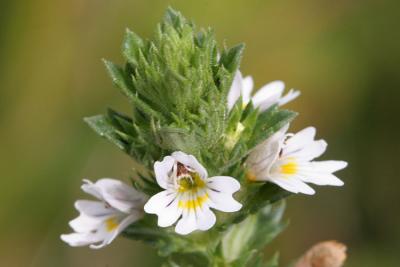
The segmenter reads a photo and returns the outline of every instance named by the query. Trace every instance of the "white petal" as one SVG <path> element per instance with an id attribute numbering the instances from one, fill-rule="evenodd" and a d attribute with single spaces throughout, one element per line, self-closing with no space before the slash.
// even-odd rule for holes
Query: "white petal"
<path id="1" fill-rule="evenodd" d="M 102 224 L 103 218 L 101 217 L 93 218 L 95 217 L 89 217 L 83 214 L 81 214 L 81 215 L 74 219 L 69 222 L 70 227 L 76 232 L 81 233 L 90 232 L 98 228 Z"/>
<path id="2" fill-rule="evenodd" d="M 123 212 L 128 213 L 133 209 L 142 209 L 143 206 L 147 198 L 144 194 L 136 190 L 131 186 L 129 186 L 122 182 L 118 180 L 107 178 L 99 179 L 95 184 L 99 189 L 103 197 L 104 201 L 111 205 L 112 207 L 117 209 Z"/>
<path id="3" fill-rule="evenodd" d="M 80 246 L 84 246 L 102 241 L 104 237 L 100 232 L 100 234 L 86 233 L 72 233 L 70 234 L 65 234 L 61 235 L 61 239 L 65 242 L 74 247 Z"/>
<path id="4" fill-rule="evenodd" d="M 240 189 L 240 183 L 235 179 L 231 177 L 227 176 L 217 176 L 207 179 L 207 187 L 215 191 L 232 194 Z"/>
<path id="5" fill-rule="evenodd" d="M 295 193 L 301 193 L 311 195 L 315 194 L 315 193 L 314 189 L 313 189 L 305 183 L 296 178 L 292 177 L 278 177 L 274 178 L 271 178 L 270 181 L 276 184 L 282 188 L 288 191 Z"/>
<path id="6" fill-rule="evenodd" d="M 132 211 L 127 217 L 122 220 L 116 230 L 116 231 L 118 234 L 120 233 L 133 223 L 143 218 L 144 214 L 142 211 Z"/>
<path id="7" fill-rule="evenodd" d="M 278 102 L 284 90 L 284 83 L 281 81 L 274 81 L 265 85 L 260 89 L 259 89 L 253 97 L 252 100 L 255 107 L 260 107 L 260 110 L 263 111 L 267 109 L 274 104 Z"/>
<path id="8" fill-rule="evenodd" d="M 242 75 L 239 70 L 238 70 L 235 75 L 230 89 L 228 93 L 227 98 L 228 110 L 231 110 L 234 105 L 239 98 L 241 94 L 242 86 L 242 82 L 243 80 Z"/>
<path id="9" fill-rule="evenodd" d="M 87 234 L 77 233 L 73 233 L 69 234 L 63 234 L 60 236 L 63 241 L 67 243 L 71 246 L 75 247 L 80 246 L 84 246 L 94 243 L 92 242 L 97 242 L 101 241 L 101 239 L 95 240 L 88 237 Z"/>
<path id="10" fill-rule="evenodd" d="M 181 216 L 182 210 L 178 208 L 178 201 L 176 193 L 171 191 L 163 191 L 151 197 L 149 201 L 145 204 L 144 209 L 146 213 L 157 214 L 158 218 L 158 225 L 161 227 L 167 227 L 171 225 L 176 222 L 176 220 Z"/>
<path id="11" fill-rule="evenodd" d="M 175 163 L 175 159 L 174 158 L 170 156 L 165 156 L 162 162 L 157 161 L 155 162 L 154 167 L 155 174 L 158 185 L 163 188 L 166 189 L 168 188 L 168 184 L 172 181 L 169 180 L 169 176 L 172 170 Z"/>
<path id="12" fill-rule="evenodd" d="M 81 187 L 82 190 L 87 193 L 101 200 L 102 200 L 102 195 L 100 191 L 99 193 L 99 190 L 96 185 L 89 180 L 85 179 L 83 180 L 84 184 Z"/>
<path id="13" fill-rule="evenodd" d="M 241 92 L 242 98 L 244 103 L 246 104 L 250 102 L 251 94 L 251 93 L 253 89 L 254 84 L 253 80 L 251 76 L 247 76 L 243 78 Z"/>
<path id="14" fill-rule="evenodd" d="M 77 200 L 75 203 L 75 208 L 81 213 L 91 217 L 103 217 L 115 212 L 115 209 L 112 208 L 107 206 L 104 202 L 87 200 Z"/>
<path id="15" fill-rule="evenodd" d="M 215 209 L 225 212 L 235 212 L 241 209 L 242 205 L 233 198 L 231 194 L 224 193 L 220 192 L 216 192 L 208 188 L 207 193 L 210 199 L 209 204 L 209 206 Z"/>
<path id="16" fill-rule="evenodd" d="M 281 106 L 293 100 L 299 96 L 300 95 L 300 91 L 291 89 L 286 95 L 279 99 L 278 105 L 279 104 Z"/>
<path id="17" fill-rule="evenodd" d="M 282 155 L 288 155 L 301 149 L 313 142 L 316 133 L 316 129 L 313 127 L 308 127 L 304 129 L 293 135 L 293 136 L 286 140 Z"/>
<path id="18" fill-rule="evenodd" d="M 338 170 L 342 169 L 347 166 L 347 163 L 343 161 L 322 161 L 320 162 L 309 162 L 301 164 L 299 168 L 298 176 L 301 176 L 301 179 L 306 182 L 310 182 L 319 185 L 324 185 L 341 186 L 345 183 L 338 178 L 334 175 L 332 173 Z"/>
<path id="19" fill-rule="evenodd" d="M 310 168 L 311 168 L 320 172 L 325 172 L 332 173 L 345 168 L 348 164 L 344 161 L 329 160 L 327 161 L 316 161 L 310 162 Z"/>
<path id="20" fill-rule="evenodd" d="M 90 248 L 94 249 L 98 249 L 110 244 L 118 235 L 130 225 L 134 222 L 142 218 L 143 217 L 143 213 L 139 211 L 134 211 L 129 215 L 127 216 L 121 221 L 116 229 L 106 235 L 101 244 L 94 244 L 90 245 Z"/>
<path id="21" fill-rule="evenodd" d="M 178 207 L 178 198 L 175 198 L 172 203 L 158 213 L 158 226 L 163 227 L 167 227 L 173 225 L 178 219 L 182 214 L 182 209 Z"/>
<path id="22" fill-rule="evenodd" d="M 312 172 L 305 174 L 304 175 L 301 179 L 306 182 L 313 183 L 317 185 L 322 185 L 339 186 L 343 186 L 344 184 L 345 183 L 334 175 L 330 173 L 310 173 Z M 302 172 L 301 175 L 303 175 L 303 174 Z"/>
<path id="23" fill-rule="evenodd" d="M 216 221 L 216 217 L 214 213 L 211 211 L 207 205 L 203 205 L 201 208 L 197 208 L 196 210 L 197 224 L 197 228 L 204 231 L 209 229 L 214 225 Z"/>
<path id="24" fill-rule="evenodd" d="M 186 235 L 198 229 L 197 226 L 196 217 L 195 213 L 193 209 L 187 209 L 183 210 L 183 215 L 181 219 L 178 222 L 175 228 L 176 233 L 183 235 Z"/>
<path id="25" fill-rule="evenodd" d="M 304 161 L 309 161 L 322 155 L 325 151 L 327 147 L 327 143 L 325 141 L 321 139 L 322 140 L 313 141 L 305 146 L 297 150 L 293 151 L 293 147 L 292 150 L 289 154 L 287 149 L 286 149 L 284 154 L 283 155 L 287 157 L 294 157 Z"/>
<path id="26" fill-rule="evenodd" d="M 204 179 L 208 177 L 207 171 L 206 170 L 197 160 L 193 155 L 189 155 L 181 151 L 175 151 L 177 152 L 173 152 L 171 156 L 177 161 L 193 169 Z"/>
<path id="27" fill-rule="evenodd" d="M 163 191 L 158 193 L 150 198 L 144 206 L 144 209 L 146 213 L 155 214 L 157 214 L 161 212 L 161 210 L 165 209 L 176 197 L 176 193 L 172 191 L 166 190 Z"/>

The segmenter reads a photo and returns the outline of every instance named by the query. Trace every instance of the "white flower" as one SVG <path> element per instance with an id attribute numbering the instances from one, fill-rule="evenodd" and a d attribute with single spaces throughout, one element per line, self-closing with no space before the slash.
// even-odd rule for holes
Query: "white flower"
<path id="1" fill-rule="evenodd" d="M 306 128 L 296 134 L 285 134 L 288 128 L 287 125 L 255 148 L 250 154 L 246 162 L 248 168 L 247 179 L 257 181 L 269 181 L 278 185 L 288 191 L 295 193 L 314 194 L 315 192 L 307 183 L 312 183 L 318 185 L 323 185 L 342 186 L 344 183 L 338 178 L 333 173 L 346 167 L 347 163 L 344 161 L 336 161 L 332 160 L 326 161 L 311 161 L 322 155 L 326 149 L 327 143 L 323 140 L 314 140 L 316 129 L 313 127 Z"/>
<path id="2" fill-rule="evenodd" d="M 142 218 L 144 214 L 143 209 L 144 204 L 148 198 L 142 193 L 137 191 L 133 188 L 117 180 L 107 178 L 103 178 L 94 183 L 85 179 L 81 189 L 99 199 L 101 201 L 85 200 L 79 200 L 75 202 L 75 207 L 81 214 L 69 223 L 75 233 L 61 235 L 61 239 L 72 246 L 83 246 L 90 245 L 90 247 L 95 249 L 103 247 L 111 243 L 116 236 L 132 223 Z"/>
<path id="3" fill-rule="evenodd" d="M 165 190 L 151 197 L 144 207 L 145 212 L 158 215 L 158 225 L 161 227 L 167 227 L 172 225 L 179 219 L 178 223 L 176 224 L 175 231 L 180 234 L 188 234 L 195 230 L 208 230 L 215 224 L 216 218 L 214 214 L 210 209 L 211 208 L 226 212 L 236 212 L 243 206 L 232 198 L 232 194 L 240 189 L 240 183 L 235 179 L 231 177 L 223 176 L 208 177 L 206 169 L 199 163 L 195 157 L 179 151 L 174 153 L 170 156 L 166 156 L 161 162 L 157 161 L 154 165 L 155 176 L 158 184 Z"/>
<path id="4" fill-rule="evenodd" d="M 282 81 L 274 81 L 269 83 L 265 85 L 257 91 L 253 97 L 251 97 L 251 93 L 253 89 L 254 84 L 253 80 L 251 76 L 247 76 L 243 78 L 241 72 L 238 70 L 236 73 L 229 92 L 227 97 L 228 105 L 228 109 L 231 110 L 234 105 L 241 95 L 242 96 L 243 106 L 247 105 L 251 100 L 255 107 L 259 107 L 262 112 L 275 104 L 282 105 L 286 104 L 300 95 L 300 91 L 292 89 L 283 97 L 282 96 L 285 86 Z"/>

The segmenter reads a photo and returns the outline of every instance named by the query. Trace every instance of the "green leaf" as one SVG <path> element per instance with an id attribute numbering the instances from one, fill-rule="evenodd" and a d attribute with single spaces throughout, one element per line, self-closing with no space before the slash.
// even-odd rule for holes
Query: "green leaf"
<path id="1" fill-rule="evenodd" d="M 113 83 L 120 89 L 122 93 L 130 99 L 134 99 L 134 94 L 132 89 L 131 88 L 132 86 L 130 81 L 129 83 L 129 79 L 126 75 L 122 69 L 122 68 L 111 62 L 104 59 L 103 60 L 103 61 L 109 74 L 112 79 Z"/>
<path id="2" fill-rule="evenodd" d="M 128 151 L 128 147 L 126 143 L 122 142 L 116 133 L 117 130 L 107 118 L 106 116 L 102 115 L 95 115 L 97 116 L 88 117 L 84 118 L 84 121 L 98 134 L 102 137 L 105 138 L 122 150 L 127 151 Z"/>
<path id="3" fill-rule="evenodd" d="M 239 66 L 244 48 L 244 44 L 239 44 L 227 50 L 223 51 L 222 55 L 221 56 L 220 62 L 224 67 L 226 69 L 231 73 L 235 73 Z"/>
<path id="4" fill-rule="evenodd" d="M 284 126 L 292 121 L 297 115 L 297 113 L 292 111 L 286 110 L 279 110 L 277 105 L 274 105 L 259 115 L 256 123 L 253 130 L 253 135 L 248 143 L 249 148 L 255 147 L 258 144 L 265 140 L 274 133 L 276 132 Z"/>
<path id="5" fill-rule="evenodd" d="M 228 230 L 224 234 L 222 240 L 222 248 L 224 260 L 232 266 L 261 266 L 262 259 L 262 255 L 260 256 L 259 252 L 264 246 L 270 242 L 287 226 L 281 222 L 282 217 L 285 206 L 284 202 L 282 202 L 277 205 L 267 205 L 257 213 L 250 215 L 243 221 L 241 223 L 230 226 Z"/>
<path id="6" fill-rule="evenodd" d="M 138 60 L 141 49 L 144 47 L 144 43 L 142 39 L 137 35 L 133 32 L 128 29 L 126 29 L 125 38 L 123 42 L 122 51 L 123 54 L 126 60 L 134 66 L 138 65 Z"/>

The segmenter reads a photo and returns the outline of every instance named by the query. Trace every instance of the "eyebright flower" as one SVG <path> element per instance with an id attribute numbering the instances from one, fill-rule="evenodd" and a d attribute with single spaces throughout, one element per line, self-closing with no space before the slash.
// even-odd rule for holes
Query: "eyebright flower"
<path id="1" fill-rule="evenodd" d="M 265 85 L 257 91 L 253 97 L 251 97 L 251 93 L 253 89 L 254 84 L 253 80 L 251 76 L 247 76 L 243 78 L 241 72 L 237 71 L 232 84 L 227 98 L 228 102 L 228 109 L 231 110 L 234 105 L 241 95 L 242 96 L 243 106 L 247 105 L 251 100 L 255 107 L 259 107 L 262 112 L 275 104 L 283 105 L 291 101 L 300 95 L 300 91 L 292 89 L 284 96 L 282 97 L 284 90 L 285 86 L 282 81 L 274 81 L 269 83 Z"/>
<path id="2" fill-rule="evenodd" d="M 255 181 L 269 181 L 278 185 L 288 191 L 295 193 L 314 194 L 315 192 L 307 183 L 312 183 L 318 185 L 342 186 L 344 183 L 338 178 L 333 173 L 346 167 L 347 163 L 344 161 L 336 161 L 332 160 L 326 161 L 311 161 L 321 155 L 326 151 L 327 143 L 323 140 L 314 140 L 316 129 L 313 127 L 306 128 L 296 134 L 285 134 L 288 128 L 287 125 L 260 144 L 251 152 L 246 162 L 248 168 L 247 179 Z"/>
<path id="3" fill-rule="evenodd" d="M 120 233 L 128 226 L 132 223 L 142 218 L 144 214 L 143 209 L 144 204 L 148 198 L 142 193 L 137 191 L 133 188 L 117 180 L 107 178 L 103 178 L 94 183 L 84 179 L 85 184 L 82 185 L 82 190 L 100 200 L 101 201 L 85 200 L 79 200 L 75 202 L 75 208 L 81 213 L 78 217 L 68 223 L 75 232 L 75 233 L 61 235 L 61 239 L 71 246 L 83 246 L 90 245 L 90 248 L 96 249 L 101 248 L 111 243 L 116 237 Z"/>
<path id="4" fill-rule="evenodd" d="M 165 190 L 151 197 L 144 207 L 145 212 L 158 215 L 158 225 L 161 227 L 167 227 L 172 225 L 179 219 L 174 230 L 179 234 L 185 235 L 197 230 L 208 230 L 215 224 L 216 220 L 215 214 L 209 209 L 211 208 L 226 212 L 236 212 L 243 206 L 232 198 L 232 194 L 240 189 L 240 184 L 236 179 L 226 176 L 222 176 L 208 177 L 207 171 L 197 160 L 194 156 L 179 151 L 174 153 L 170 156 L 166 156 L 161 162 L 157 161 L 154 165 L 155 176 L 158 184 Z"/>

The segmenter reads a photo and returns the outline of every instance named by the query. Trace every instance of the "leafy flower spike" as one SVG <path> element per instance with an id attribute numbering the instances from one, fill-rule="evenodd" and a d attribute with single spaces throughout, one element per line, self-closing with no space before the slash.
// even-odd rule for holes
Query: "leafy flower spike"
<path id="1" fill-rule="evenodd" d="M 285 134 L 289 126 L 287 125 L 281 129 L 255 148 L 250 154 L 246 162 L 248 169 L 247 175 L 248 179 L 258 181 L 269 181 L 278 185 L 288 191 L 295 193 L 313 194 L 316 192 L 305 183 L 313 183 L 317 185 L 321 185 L 342 186 L 344 183 L 332 173 L 347 167 L 347 162 L 331 160 L 329 161 L 311 161 L 321 155 L 326 151 L 327 143 L 323 140 L 314 140 L 316 129 L 313 127 L 306 128 L 296 134 Z"/>
<path id="2" fill-rule="evenodd" d="M 161 227 L 167 227 L 172 225 L 181 217 L 176 225 L 175 230 L 178 234 L 186 235 L 196 230 L 208 230 L 215 224 L 216 220 L 215 214 L 209 209 L 212 208 L 226 212 L 234 212 L 240 210 L 242 205 L 232 198 L 232 194 L 240 189 L 240 184 L 236 179 L 226 176 L 222 176 L 208 177 L 207 171 L 197 160 L 194 156 L 179 151 L 174 153 L 170 156 L 166 156 L 161 162 L 155 162 L 154 167 L 155 174 L 158 185 L 165 190 L 151 197 L 144 207 L 145 212 L 158 215 L 158 225 Z"/>
<path id="3" fill-rule="evenodd" d="M 75 208 L 80 212 L 80 216 L 76 218 L 69 223 L 75 233 L 61 235 L 61 239 L 71 246 L 83 246 L 90 245 L 90 248 L 96 249 L 101 248 L 111 243 L 116 237 L 120 233 L 129 225 L 143 217 L 143 206 L 148 198 L 142 193 L 137 191 L 133 188 L 117 180 L 107 178 L 103 178 L 94 183 L 84 179 L 85 184 L 81 187 L 83 191 L 99 199 L 101 201 L 83 200 L 79 200 L 75 202 Z"/>
<path id="4" fill-rule="evenodd" d="M 275 104 L 283 105 L 295 99 L 300 95 L 300 91 L 292 89 L 284 96 L 282 96 L 286 85 L 281 81 L 274 81 L 269 83 L 265 85 L 257 91 L 253 97 L 251 97 L 251 92 L 252 94 L 254 84 L 253 80 L 251 76 L 247 76 L 243 78 L 241 72 L 237 70 L 227 98 L 228 102 L 228 107 L 230 110 L 241 95 L 242 99 L 244 105 L 247 105 L 251 100 L 255 107 L 259 107 L 262 112 Z"/>

